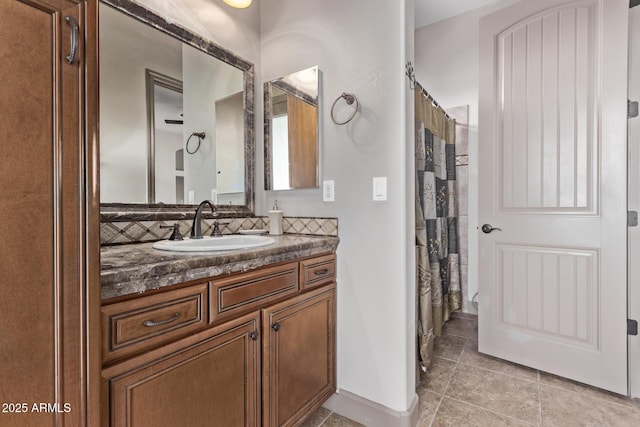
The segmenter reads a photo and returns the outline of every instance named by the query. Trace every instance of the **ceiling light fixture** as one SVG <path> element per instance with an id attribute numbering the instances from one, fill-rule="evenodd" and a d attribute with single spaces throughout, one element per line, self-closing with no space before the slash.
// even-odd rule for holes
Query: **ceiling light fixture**
<path id="1" fill-rule="evenodd" d="M 232 7 L 241 9 L 246 8 L 250 6 L 252 2 L 252 0 L 223 0 L 224 2 Z"/>

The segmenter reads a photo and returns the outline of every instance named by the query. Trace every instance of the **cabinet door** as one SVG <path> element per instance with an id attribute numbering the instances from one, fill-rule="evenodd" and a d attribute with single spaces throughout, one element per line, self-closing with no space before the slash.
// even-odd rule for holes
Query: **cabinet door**
<path id="1" fill-rule="evenodd" d="M 289 426 L 298 424 L 335 392 L 335 283 L 326 286 L 263 310 L 263 426 Z"/>
<path id="2" fill-rule="evenodd" d="M 97 390 L 87 385 L 89 380 L 97 388 L 93 375 L 99 372 L 99 354 L 87 349 L 99 325 L 86 317 L 99 307 L 99 247 L 96 240 L 99 214 L 93 157 L 95 145 L 84 134 L 90 131 L 95 104 L 91 99 L 85 106 L 84 100 L 92 80 L 86 61 L 85 43 L 95 40 L 95 17 L 95 0 L 88 3 L 72 0 L 0 0 L 0 77 L 0 144 L 2 151 L 0 158 L 0 295 L 0 401 L 4 405 L 0 414 L 0 426 L 24 426 L 83 425 L 97 417 L 95 401 L 88 402 Z"/>
<path id="3" fill-rule="evenodd" d="M 130 426 L 168 427 L 257 426 L 260 420 L 259 401 L 259 314 L 255 313 L 190 337 L 105 370 L 105 375 L 109 380 L 110 410 L 110 425 L 115 427 Z"/>

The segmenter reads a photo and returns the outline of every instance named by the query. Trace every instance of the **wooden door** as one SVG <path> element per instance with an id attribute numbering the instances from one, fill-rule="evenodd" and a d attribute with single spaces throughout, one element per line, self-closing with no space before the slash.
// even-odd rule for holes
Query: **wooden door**
<path id="1" fill-rule="evenodd" d="M 96 97 L 93 89 L 85 90 L 85 85 L 95 77 L 95 63 L 87 65 L 84 51 L 85 41 L 95 40 L 95 2 L 86 3 L 62 0 L 0 0 L 0 77 L 0 141 L 2 152 L 0 159 L 0 306 L 0 402 L 4 405 L 0 414 L 0 425 L 22 426 L 85 425 L 96 420 L 97 405 L 86 406 L 89 399 L 97 403 L 97 379 L 92 374 L 99 372 L 98 321 L 99 298 L 98 265 L 99 261 L 97 192 L 93 157 L 97 155 L 95 140 L 90 144 L 86 142 L 95 126 Z M 72 58 L 72 22 L 78 25 L 77 47 Z M 93 97 L 88 105 L 84 100 L 89 92 Z M 89 337 L 89 327 L 97 334 Z"/>
<path id="2" fill-rule="evenodd" d="M 318 188 L 318 123 L 317 119 L 318 115 L 318 108 L 295 96 L 287 94 L 288 134 L 289 172 L 290 188 Z"/>
<path id="3" fill-rule="evenodd" d="M 110 426 L 115 427 L 201 427 L 222 426 L 235 427 L 260 425 L 260 377 L 259 314 L 255 313 L 193 336 L 109 368 L 103 372 L 109 383 Z"/>
<path id="4" fill-rule="evenodd" d="M 541 0 L 533 2 L 521 2 L 481 19 L 479 155 L 479 225 L 487 224 L 479 237 L 479 348 L 482 352 L 626 395 L 627 391 L 626 318 L 626 93 L 628 2 L 624 0 Z"/>
<path id="5" fill-rule="evenodd" d="M 263 310 L 263 426 L 295 426 L 304 417 L 317 408 L 334 393 L 336 388 L 335 369 L 335 283 L 334 283 Z"/>

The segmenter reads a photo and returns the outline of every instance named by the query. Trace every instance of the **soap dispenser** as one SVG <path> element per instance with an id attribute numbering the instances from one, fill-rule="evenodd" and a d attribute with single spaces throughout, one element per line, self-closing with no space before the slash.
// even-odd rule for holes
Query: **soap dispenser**
<path id="1" fill-rule="evenodd" d="M 269 216 L 269 222 L 270 228 L 269 235 L 283 235 L 283 227 L 282 223 L 283 217 L 283 211 L 279 209 L 277 200 L 275 199 L 273 209 L 268 212 Z"/>

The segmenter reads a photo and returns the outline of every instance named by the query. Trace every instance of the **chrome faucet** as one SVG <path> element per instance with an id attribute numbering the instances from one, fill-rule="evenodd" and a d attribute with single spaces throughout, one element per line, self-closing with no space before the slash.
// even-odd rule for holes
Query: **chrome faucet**
<path id="1" fill-rule="evenodd" d="M 199 204 L 196 210 L 191 230 L 190 239 L 201 239 L 203 238 L 201 226 L 201 222 L 202 212 L 205 206 L 208 205 L 211 209 L 211 210 L 215 217 L 217 214 L 217 209 L 214 203 L 208 200 L 205 200 Z"/>

